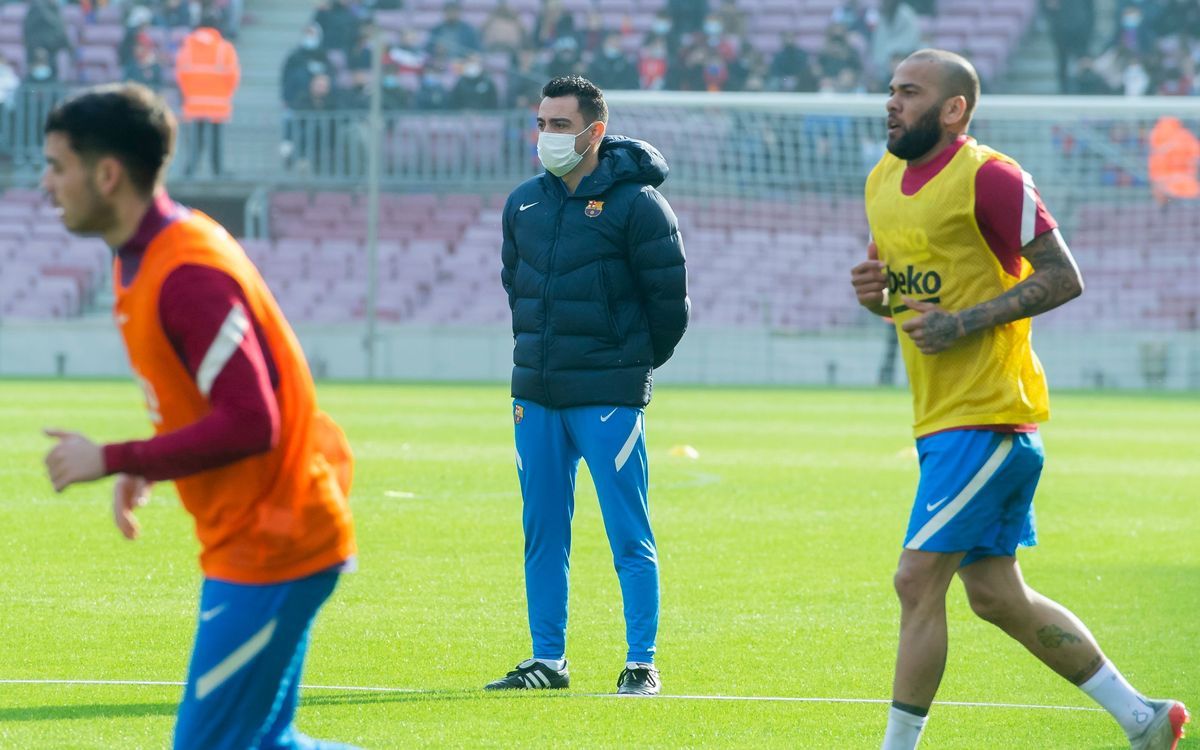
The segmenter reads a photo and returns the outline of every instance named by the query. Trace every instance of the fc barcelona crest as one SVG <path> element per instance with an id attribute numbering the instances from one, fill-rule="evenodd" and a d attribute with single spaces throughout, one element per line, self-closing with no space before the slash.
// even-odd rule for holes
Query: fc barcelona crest
<path id="1" fill-rule="evenodd" d="M 520 424 L 523 418 L 524 410 L 523 405 L 514 405 L 514 424 Z"/>
<path id="2" fill-rule="evenodd" d="M 590 218 L 596 218 L 602 213 L 604 205 L 604 201 L 590 200 L 584 210 L 585 215 Z"/>

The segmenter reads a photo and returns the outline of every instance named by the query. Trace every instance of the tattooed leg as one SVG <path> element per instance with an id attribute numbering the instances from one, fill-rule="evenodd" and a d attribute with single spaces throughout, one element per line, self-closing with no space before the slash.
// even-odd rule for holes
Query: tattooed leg
<path id="1" fill-rule="evenodd" d="M 1083 623 L 1067 609 L 1030 588 L 1025 584 L 1015 557 L 996 557 L 983 559 L 959 571 L 974 611 L 982 618 L 994 624 L 1023 645 L 1035 656 L 1061 676 L 1075 684 L 1082 684 L 1103 665 L 1104 657 L 1094 638 Z"/>

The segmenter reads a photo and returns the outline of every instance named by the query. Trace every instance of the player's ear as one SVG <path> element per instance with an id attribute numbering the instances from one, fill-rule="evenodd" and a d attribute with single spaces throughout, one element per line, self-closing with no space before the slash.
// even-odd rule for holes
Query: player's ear
<path id="1" fill-rule="evenodd" d="M 593 126 L 592 135 L 595 139 L 590 142 L 597 143 L 606 135 L 607 125 L 605 122 L 597 120 Z"/>
<path id="2" fill-rule="evenodd" d="M 98 192 L 106 196 L 112 195 L 116 190 L 121 179 L 125 174 L 125 169 L 118 159 L 111 157 L 102 157 L 97 159 L 93 171 L 93 182 Z"/>
<path id="3" fill-rule="evenodd" d="M 961 95 L 949 97 L 943 105 L 943 120 L 946 125 L 956 125 L 962 123 L 966 116 L 967 101 L 965 97 Z"/>

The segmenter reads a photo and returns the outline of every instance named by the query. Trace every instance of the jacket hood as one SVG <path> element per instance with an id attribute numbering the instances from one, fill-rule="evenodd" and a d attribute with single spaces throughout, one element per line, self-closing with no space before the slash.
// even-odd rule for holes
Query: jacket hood
<path id="1" fill-rule="evenodd" d="M 605 136 L 601 141 L 598 166 L 580 185 L 575 195 L 591 195 L 603 193 L 618 182 L 632 182 L 657 187 L 664 182 L 669 173 L 669 168 L 663 155 L 653 146 L 646 142 L 622 136 Z"/>

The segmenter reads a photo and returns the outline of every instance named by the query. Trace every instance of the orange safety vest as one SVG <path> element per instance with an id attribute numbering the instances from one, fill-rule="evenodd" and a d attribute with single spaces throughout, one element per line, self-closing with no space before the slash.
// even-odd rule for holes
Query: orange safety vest
<path id="1" fill-rule="evenodd" d="M 197 211 L 165 228 L 147 247 L 136 275 L 128 286 L 123 285 L 119 257 L 114 268 L 116 301 L 114 309 L 136 379 L 143 388 L 149 414 L 157 435 L 175 431 L 198 421 L 211 411 L 206 396 L 186 368 L 162 327 L 158 311 L 161 287 L 172 271 L 184 264 L 207 266 L 229 274 L 239 285 L 275 362 L 279 381 L 275 391 L 280 415 L 278 442 L 270 451 L 174 481 L 183 505 L 194 518 L 202 550 L 200 560 L 205 576 L 242 584 L 266 584 L 298 579 L 344 562 L 357 552 L 348 500 L 353 460 L 342 430 L 317 407 L 314 385 L 299 343 L 261 277 L 236 241 L 221 226 Z"/>
<path id="2" fill-rule="evenodd" d="M 1160 119 L 1152 130 L 1150 136 L 1150 152 L 1148 170 L 1154 196 L 1161 201 L 1176 198 L 1192 199 L 1200 197 L 1200 182 L 1197 178 L 1197 171 L 1200 164 L 1200 140 L 1187 129 L 1178 118 L 1168 116 Z"/>
<path id="3" fill-rule="evenodd" d="M 184 39 L 176 58 L 176 78 L 182 94 L 184 120 L 191 121 L 228 122 L 232 115 L 232 99 L 240 80 L 240 69 L 236 49 L 216 29 L 201 27 L 192 32 Z"/>

